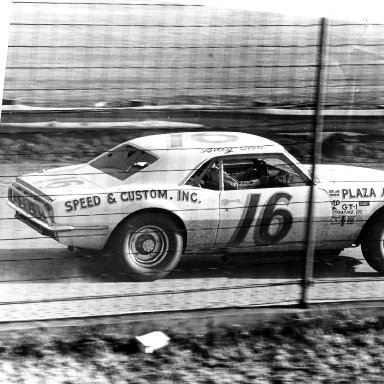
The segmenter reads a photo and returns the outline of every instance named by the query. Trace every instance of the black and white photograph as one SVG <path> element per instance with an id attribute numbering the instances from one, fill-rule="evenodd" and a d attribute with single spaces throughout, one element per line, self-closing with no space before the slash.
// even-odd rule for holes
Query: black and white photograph
<path id="1" fill-rule="evenodd" d="M 8 0 L 3 4 L 3 35 L 1 54 L 4 58 L 0 142 L 0 383 L 133 383 L 281 384 L 286 383 L 383 383 L 384 362 L 384 18 L 377 1 L 365 4 L 326 1 L 312 6 L 301 1 L 281 2 L 162 0 Z"/>

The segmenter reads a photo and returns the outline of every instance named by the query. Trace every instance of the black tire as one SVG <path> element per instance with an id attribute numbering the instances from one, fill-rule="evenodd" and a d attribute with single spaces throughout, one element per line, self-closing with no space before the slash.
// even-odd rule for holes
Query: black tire
<path id="1" fill-rule="evenodd" d="M 118 267 L 128 274 L 129 279 L 135 281 L 153 281 L 164 277 L 170 273 L 177 265 L 181 257 L 183 249 L 183 239 L 182 232 L 173 219 L 164 214 L 158 213 L 144 213 L 135 216 L 122 223 L 116 230 L 112 243 L 113 253 L 118 262 Z"/>
<path id="2" fill-rule="evenodd" d="M 363 255 L 368 264 L 374 269 L 378 272 L 382 274 L 384 273 L 384 216 L 376 220 L 371 223 L 365 232 L 363 238 L 361 242 L 361 247 Z"/>

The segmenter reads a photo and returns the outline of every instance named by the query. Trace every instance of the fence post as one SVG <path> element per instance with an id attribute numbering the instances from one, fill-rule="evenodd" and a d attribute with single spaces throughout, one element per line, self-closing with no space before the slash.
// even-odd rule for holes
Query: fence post
<path id="1" fill-rule="evenodd" d="M 324 117 L 323 113 L 325 100 L 328 52 L 328 20 L 322 17 L 321 23 L 317 78 L 316 91 L 316 107 L 313 130 L 312 172 L 311 176 L 312 180 L 309 196 L 309 201 L 307 215 L 306 251 L 305 264 L 302 279 L 302 290 L 300 303 L 302 307 L 308 307 L 308 288 L 313 279 L 313 270 L 316 235 L 316 224 L 314 218 L 314 197 L 316 185 L 316 171 L 317 164 L 321 163 L 322 147 L 323 125 Z"/>

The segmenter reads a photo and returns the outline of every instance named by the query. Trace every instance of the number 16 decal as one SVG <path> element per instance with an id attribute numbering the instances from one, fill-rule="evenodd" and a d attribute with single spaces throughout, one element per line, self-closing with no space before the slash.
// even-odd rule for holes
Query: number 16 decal
<path id="1" fill-rule="evenodd" d="M 275 209 L 279 202 L 284 201 L 287 205 L 291 201 L 292 196 L 284 192 L 280 192 L 271 196 L 267 203 L 265 205 L 257 224 L 254 229 L 253 239 L 256 244 L 260 242 L 267 243 L 275 243 L 282 240 L 289 232 L 292 226 L 293 220 L 292 214 L 287 209 L 281 208 Z M 227 246 L 232 247 L 241 243 L 246 237 L 252 226 L 260 198 L 260 194 L 250 194 L 247 199 L 246 206 L 241 219 Z M 270 229 L 273 229 L 273 233 L 271 233 Z"/>

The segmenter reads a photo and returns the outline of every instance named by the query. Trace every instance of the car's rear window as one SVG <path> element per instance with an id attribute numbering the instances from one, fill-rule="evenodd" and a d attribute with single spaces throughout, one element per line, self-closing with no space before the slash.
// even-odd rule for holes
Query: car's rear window
<path id="1" fill-rule="evenodd" d="M 120 180 L 125 180 L 132 175 L 140 171 L 157 160 L 155 156 L 141 149 L 125 144 L 123 144 L 105 153 L 89 162 L 89 165 L 103 172 Z"/>

